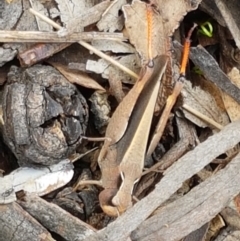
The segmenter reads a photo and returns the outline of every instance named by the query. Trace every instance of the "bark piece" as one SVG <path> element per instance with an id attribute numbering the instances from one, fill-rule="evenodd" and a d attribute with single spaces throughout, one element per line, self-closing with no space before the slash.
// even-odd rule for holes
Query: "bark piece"
<path id="1" fill-rule="evenodd" d="M 6 63 L 12 60 L 13 60 L 17 53 L 17 50 L 15 50 L 8 48 L 4 47 L 0 47 L 0 57 L 1 55 L 0 63 L 0 67 L 1 67 Z"/>
<path id="2" fill-rule="evenodd" d="M 239 230 L 240 228 L 240 215 L 232 208 L 228 206 L 227 208 L 226 206 L 226 208 L 222 210 L 221 214 L 226 222 L 228 226 L 229 226 L 235 229 Z"/>
<path id="3" fill-rule="evenodd" d="M 124 20 L 123 15 L 120 15 L 119 17 L 119 11 L 120 11 L 122 6 L 128 2 L 125 0 L 116 0 L 114 1 L 113 1 L 106 11 L 105 11 L 100 20 L 97 24 L 99 31 L 103 31 L 107 32 L 107 31 L 111 32 L 115 32 L 116 30 L 121 31 L 124 25 Z"/>
<path id="4" fill-rule="evenodd" d="M 34 15 L 29 12 L 31 11 L 28 10 L 31 6 L 30 2 L 25 0 L 23 1 L 22 2 L 22 7 L 24 10 L 21 15 L 21 16 L 16 25 L 15 30 L 33 30 L 31 31 L 39 30 L 38 27 L 36 19 Z M 49 29 L 49 27 L 45 25 L 46 28 Z"/>
<path id="5" fill-rule="evenodd" d="M 32 8 L 39 12 L 40 13 L 48 17 L 49 17 L 48 11 L 43 5 L 40 1 L 36 0 L 31 0 L 30 3 Z M 52 31 L 53 29 L 53 27 L 44 21 L 36 17 L 35 17 L 38 29 L 38 30 L 43 31 Z"/>
<path id="6" fill-rule="evenodd" d="M 28 67 L 41 61 L 42 60 L 52 56 L 54 54 L 62 50 L 68 46 L 70 45 L 68 43 L 56 44 L 44 44 L 40 43 L 42 44 L 36 44 L 32 46 L 24 51 L 19 53 L 18 56 L 17 56 L 20 62 L 21 67 Z"/>
<path id="7" fill-rule="evenodd" d="M 84 28 L 85 27 L 98 21 L 101 17 L 103 13 L 110 4 L 110 0 L 104 1 L 94 6 L 94 3 L 90 1 L 83 1 L 79 2 L 78 0 L 74 0 L 70 1 L 66 0 L 56 0 L 57 4 L 58 2 L 58 7 L 60 11 L 60 16 L 62 21 L 65 25 L 67 29 L 67 31 L 63 30 L 62 32 L 60 29 L 59 34 L 60 36 L 73 33 L 74 32 L 82 32 Z"/>
<path id="8" fill-rule="evenodd" d="M 0 241 L 4 241 L 8 240 L 15 241 L 24 241 L 28 240 L 41 241 L 55 241 L 51 236 L 51 234 L 26 212 L 15 202 L 10 204 L 4 205 L 0 205 Z"/>
<path id="9" fill-rule="evenodd" d="M 56 205 L 51 203 L 49 203 L 42 199 L 36 196 L 31 195 L 27 195 L 24 201 L 17 201 L 24 209 L 41 223 L 45 227 L 49 230 L 58 234 L 67 240 L 72 241 L 76 240 L 80 241 L 83 240 L 86 236 L 94 233 L 94 229 L 87 224 L 74 217 Z"/>
<path id="10" fill-rule="evenodd" d="M 206 234 L 208 230 L 209 226 L 209 223 L 204 224 L 202 227 L 201 227 L 188 235 L 187 237 L 182 240 L 184 241 L 206 241 L 205 238 L 206 238 Z"/>
<path id="11" fill-rule="evenodd" d="M 81 141 L 80 138 L 85 132 L 88 119 L 88 109 L 86 101 L 74 85 L 70 83 L 56 70 L 49 66 L 43 66 L 37 65 L 26 70 L 21 69 L 13 66 L 8 75 L 8 82 L 4 89 L 3 105 L 4 133 L 5 140 L 18 159 L 20 165 L 30 165 L 36 163 L 44 165 L 52 165 L 66 158 L 73 153 Z"/>
<path id="12" fill-rule="evenodd" d="M 82 191 L 78 193 L 78 195 L 81 199 L 83 201 L 84 205 L 85 217 L 87 221 L 91 215 L 95 212 L 97 207 L 99 208 L 98 196 L 98 192 L 95 186 L 91 188 L 86 189 L 88 190 L 82 190 Z"/>
<path id="13" fill-rule="evenodd" d="M 15 25 L 19 19 L 21 15 L 23 10 L 22 1 L 14 1 L 13 3 L 9 4 L 5 1 L 1 1 L 0 6 L 0 29 L 3 30 L 11 30 Z"/>
<path id="14" fill-rule="evenodd" d="M 110 118 L 110 114 L 111 108 L 108 102 L 107 97 L 108 97 L 106 93 L 100 93 L 96 91 L 97 92 L 94 92 L 90 98 L 91 103 L 91 107 L 90 111 L 91 111 L 94 117 L 93 120 L 95 128 L 101 133 L 104 133 L 105 131 L 105 127 L 106 127 L 108 123 Z"/>
<path id="15" fill-rule="evenodd" d="M 85 213 L 83 207 L 83 203 L 81 199 L 79 198 L 77 193 L 73 191 L 71 187 L 67 187 L 62 190 L 63 191 L 58 192 L 57 196 L 54 199 L 52 203 L 56 204 L 64 210 L 68 212 L 72 215 L 83 221 L 85 221 Z"/>

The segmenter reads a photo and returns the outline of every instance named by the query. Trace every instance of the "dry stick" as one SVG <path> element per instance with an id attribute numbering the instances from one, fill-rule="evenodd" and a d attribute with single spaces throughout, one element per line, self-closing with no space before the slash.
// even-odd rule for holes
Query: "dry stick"
<path id="1" fill-rule="evenodd" d="M 185 103 L 182 107 L 190 113 L 196 116 L 207 123 L 216 128 L 220 130 L 224 127 L 212 119 L 196 110 L 190 106 L 186 104 Z"/>
<path id="2" fill-rule="evenodd" d="M 138 75 L 112 58 L 100 51 L 95 48 L 89 44 L 83 41 L 79 41 L 78 43 L 86 48 L 90 51 L 94 53 L 100 57 L 104 59 L 112 64 L 116 66 L 123 71 L 127 73 L 131 76 L 135 78 L 138 78 Z M 57 24 L 53 21 L 47 17 L 41 14 L 35 10 L 31 8 L 28 10 L 33 14 L 37 16 L 43 20 L 44 21 L 51 25 L 58 30 L 63 29 L 60 25 Z"/>
<path id="3" fill-rule="evenodd" d="M 190 30 L 184 44 L 182 63 L 180 71 L 180 77 L 176 83 L 173 90 L 172 94 L 167 99 L 165 107 L 159 121 L 157 125 L 152 139 L 147 152 L 146 157 L 149 158 L 149 157 L 153 152 L 162 136 L 164 130 L 168 120 L 169 115 L 183 87 L 183 83 L 185 78 L 185 72 L 189 54 L 190 44 L 191 40 L 190 39 L 193 31 L 196 27 L 197 26 L 195 23 L 194 25 Z"/>
<path id="4" fill-rule="evenodd" d="M 81 32 L 73 33 L 69 36 L 67 36 L 59 37 L 58 33 L 57 32 L 35 31 L 16 31 L 0 30 L 0 42 L 6 43 L 11 42 L 20 42 L 20 43 L 24 42 L 33 43 L 39 42 L 44 43 L 73 43 L 78 41 L 81 40 L 89 42 L 96 39 L 103 39 L 119 41 L 125 41 L 126 39 L 124 37 L 122 33 L 116 33 L 94 32 Z"/>

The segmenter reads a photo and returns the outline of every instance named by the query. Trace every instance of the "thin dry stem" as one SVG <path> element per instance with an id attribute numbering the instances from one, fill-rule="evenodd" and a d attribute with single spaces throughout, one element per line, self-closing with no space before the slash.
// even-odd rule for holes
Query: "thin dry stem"
<path id="1" fill-rule="evenodd" d="M 205 122 L 219 130 L 223 129 L 224 126 L 223 126 L 207 116 L 201 113 L 195 109 L 194 109 L 188 105 L 186 104 L 185 104 L 181 107 L 187 111 L 199 118 Z"/>
<path id="2" fill-rule="evenodd" d="M 73 191 L 77 191 L 80 186 L 93 185 L 97 185 L 101 187 L 102 187 L 102 182 L 97 180 L 82 180 L 78 182 L 74 185 L 73 190 Z"/>

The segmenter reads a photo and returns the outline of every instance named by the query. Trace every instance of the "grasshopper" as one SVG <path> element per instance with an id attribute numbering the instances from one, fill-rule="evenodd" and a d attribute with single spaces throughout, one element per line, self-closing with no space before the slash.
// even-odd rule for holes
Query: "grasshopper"
<path id="1" fill-rule="evenodd" d="M 160 56 L 154 60 L 154 67 L 152 67 L 147 65 L 144 72 L 133 87 L 118 106 L 110 121 L 106 131 L 106 138 L 98 158 L 98 162 L 102 172 L 102 185 L 104 189 L 99 196 L 100 204 L 105 213 L 111 216 L 116 216 L 122 213 L 132 205 L 132 192 L 134 185 L 138 180 L 143 168 L 147 143 L 153 114 L 161 79 L 166 67 L 167 61 L 167 56 Z"/>

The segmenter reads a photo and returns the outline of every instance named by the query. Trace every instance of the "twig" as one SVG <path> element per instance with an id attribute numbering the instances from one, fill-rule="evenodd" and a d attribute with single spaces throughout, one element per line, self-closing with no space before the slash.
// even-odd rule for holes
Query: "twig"
<path id="1" fill-rule="evenodd" d="M 186 110 L 190 113 L 194 115 L 207 123 L 216 128 L 220 130 L 224 127 L 212 119 L 205 115 L 194 109 L 190 106 L 186 104 L 183 104 L 182 108 Z"/>
<path id="2" fill-rule="evenodd" d="M 122 33 L 116 33 L 94 32 L 82 32 L 72 33 L 71 35 L 67 36 L 59 37 L 58 33 L 57 32 L 35 31 L 14 31 L 0 30 L 0 42 L 5 43 L 14 42 L 18 42 L 23 43 L 21 42 L 34 43 L 38 42 L 45 43 L 66 43 L 64 42 L 72 43 L 76 42 L 80 40 L 91 42 L 92 40 L 101 39 L 113 40 L 118 41 L 123 41 L 127 39 L 125 38 L 124 38 Z"/>
<path id="3" fill-rule="evenodd" d="M 94 185 L 98 185 L 98 186 L 102 187 L 102 182 L 97 180 L 81 180 L 77 182 L 73 187 L 73 192 L 77 191 L 80 186 Z"/>
<path id="4" fill-rule="evenodd" d="M 80 154 L 81 153 L 77 153 L 73 155 L 68 159 L 73 163 L 77 161 L 87 155 L 93 152 L 99 148 L 100 147 L 95 147 L 89 150 L 84 153 Z"/>

